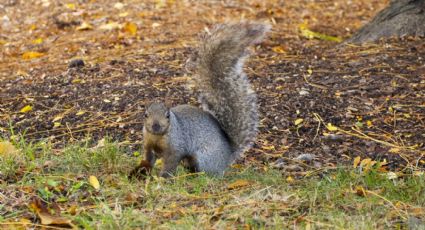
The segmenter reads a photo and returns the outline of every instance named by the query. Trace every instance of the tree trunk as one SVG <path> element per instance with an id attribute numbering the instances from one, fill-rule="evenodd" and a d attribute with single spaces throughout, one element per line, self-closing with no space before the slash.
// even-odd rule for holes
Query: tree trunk
<path id="1" fill-rule="evenodd" d="M 372 42 L 384 37 L 390 37 L 394 36 L 399 37 L 407 35 L 420 36 L 425 36 L 425 0 L 393 0 L 390 5 L 378 13 L 373 20 L 364 26 L 355 34 L 345 42 L 353 43 Z"/>

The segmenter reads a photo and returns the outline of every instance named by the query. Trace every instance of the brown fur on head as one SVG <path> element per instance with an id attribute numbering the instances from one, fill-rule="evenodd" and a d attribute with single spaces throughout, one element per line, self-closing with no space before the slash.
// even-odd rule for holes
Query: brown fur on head
<path id="1" fill-rule="evenodd" d="M 145 113 L 144 128 L 150 133 L 156 135 L 163 135 L 167 133 L 169 128 L 170 122 L 169 123 L 170 114 L 169 109 L 164 103 L 160 102 L 154 102 L 148 106 Z"/>

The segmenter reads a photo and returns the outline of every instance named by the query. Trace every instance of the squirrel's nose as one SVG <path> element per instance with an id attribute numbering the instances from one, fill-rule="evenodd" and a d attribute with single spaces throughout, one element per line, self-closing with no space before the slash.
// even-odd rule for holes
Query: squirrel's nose
<path id="1" fill-rule="evenodd" d="M 155 122 L 152 126 L 152 130 L 155 132 L 161 131 L 160 130 L 160 125 L 159 124 Z"/>

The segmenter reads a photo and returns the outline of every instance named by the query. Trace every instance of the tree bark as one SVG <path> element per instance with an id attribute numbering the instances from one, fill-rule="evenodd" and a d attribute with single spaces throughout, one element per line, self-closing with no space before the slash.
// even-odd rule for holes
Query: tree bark
<path id="1" fill-rule="evenodd" d="M 362 27 L 359 31 L 345 42 L 354 43 L 372 42 L 384 37 L 400 37 L 408 35 L 419 36 L 425 36 L 425 0 L 393 0 L 390 5 L 378 13 L 371 22 Z"/>

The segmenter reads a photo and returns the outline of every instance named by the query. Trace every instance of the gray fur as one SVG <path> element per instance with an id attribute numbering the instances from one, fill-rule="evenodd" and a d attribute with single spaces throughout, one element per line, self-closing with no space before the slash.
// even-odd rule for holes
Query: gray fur
<path id="1" fill-rule="evenodd" d="M 198 57 L 196 61 L 197 71 L 197 76 L 195 79 L 200 95 L 200 100 L 205 111 L 209 111 L 219 122 L 221 126 L 231 140 L 233 158 L 239 157 L 250 145 L 256 135 L 258 122 L 257 101 L 255 92 L 252 90 L 248 79 L 246 75 L 243 71 L 243 65 L 248 53 L 247 48 L 251 45 L 260 42 L 270 28 L 270 25 L 246 22 L 217 25 L 210 33 L 203 36 L 199 49 Z"/>
<path id="2" fill-rule="evenodd" d="M 222 175 L 224 171 L 232 161 L 229 142 L 225 134 L 216 120 L 212 115 L 196 107 L 185 105 L 181 105 L 171 108 L 170 121 L 171 126 L 169 131 L 170 149 L 174 149 L 174 154 L 178 156 L 181 159 L 188 156 L 192 157 L 195 159 L 197 171 L 204 171 L 211 174 L 218 175 Z"/>
<path id="3" fill-rule="evenodd" d="M 247 56 L 247 47 L 261 41 L 265 34 L 270 28 L 266 25 L 246 22 L 218 25 L 209 34 L 202 37 L 197 58 L 194 62 L 197 75 L 195 79 L 196 87 L 200 93 L 200 99 L 204 110 L 192 106 L 182 105 L 171 108 L 168 113 L 163 104 L 154 103 L 147 110 L 144 131 L 145 162 L 141 163 L 140 169 L 148 165 L 153 166 L 156 157 L 163 157 L 163 168 L 160 175 L 166 177 L 171 175 L 175 170 L 179 162 L 186 159 L 190 169 L 197 171 L 203 171 L 216 175 L 222 175 L 228 166 L 248 148 L 256 136 L 258 121 L 256 94 L 251 88 L 249 81 L 243 70 L 244 61 Z"/>

